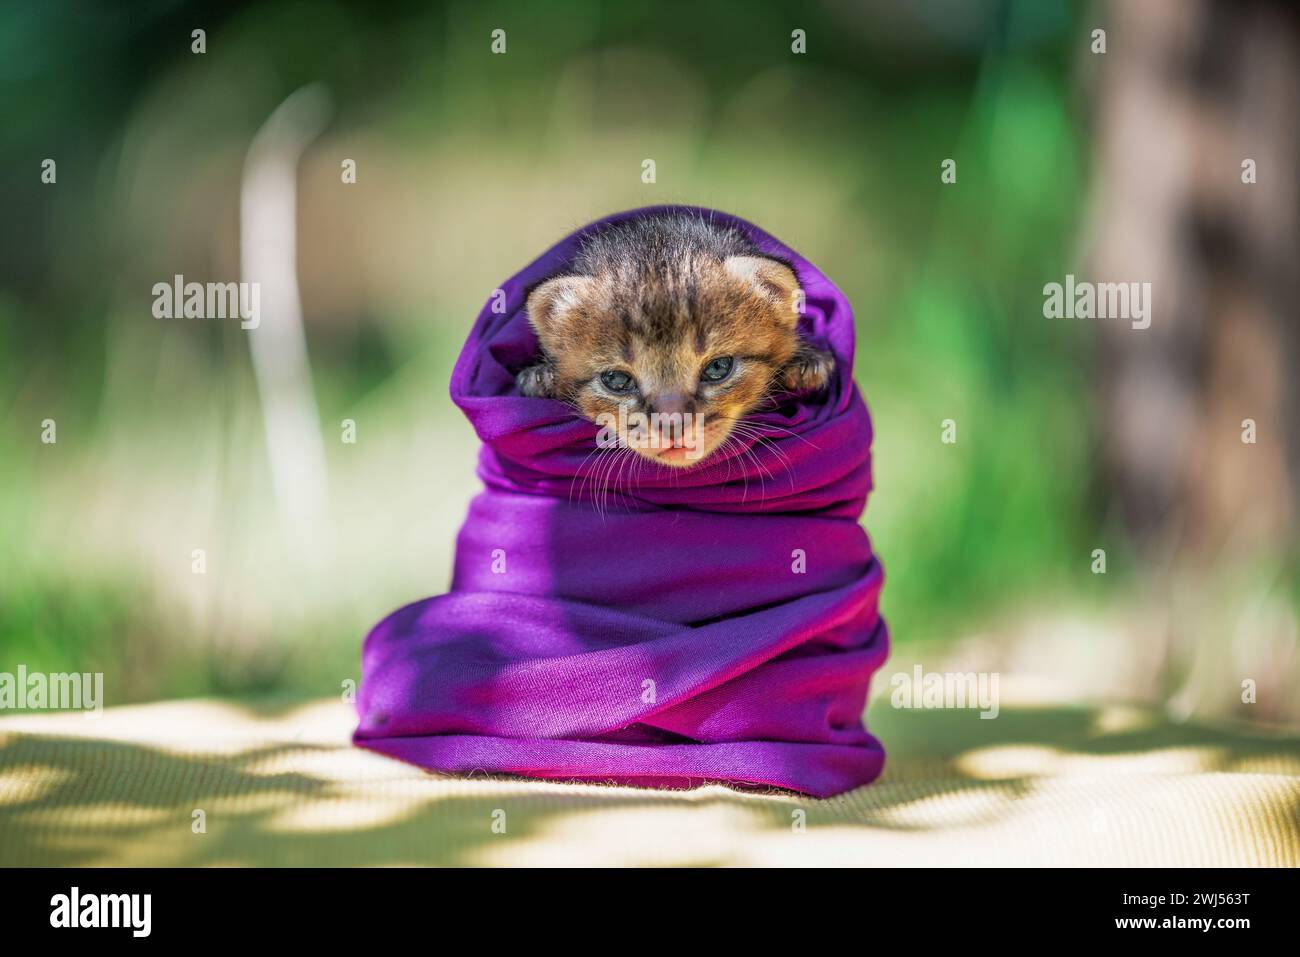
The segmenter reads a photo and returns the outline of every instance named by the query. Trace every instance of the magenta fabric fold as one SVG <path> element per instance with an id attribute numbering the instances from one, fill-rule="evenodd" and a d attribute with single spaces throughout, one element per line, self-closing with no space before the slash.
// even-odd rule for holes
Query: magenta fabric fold
<path id="1" fill-rule="evenodd" d="M 532 362 L 538 347 L 523 307 L 530 287 L 568 267 L 586 230 L 664 209 L 657 207 L 610 216 L 570 235 L 500 286 L 478 317 L 452 374 L 451 393 L 482 441 L 477 472 L 483 483 L 458 537 L 451 591 L 401 608 L 380 622 L 364 641 L 356 744 L 440 772 L 506 774 L 680 788 L 711 782 L 777 787 L 825 797 L 871 782 L 883 768 L 884 750 L 862 721 L 871 677 L 888 655 L 888 633 L 878 607 L 884 573 L 859 522 L 871 485 L 871 422 L 853 378 L 854 322 L 846 297 L 811 263 L 755 226 L 720 212 L 690 208 L 697 214 L 740 226 L 764 252 L 792 264 L 807 295 L 800 326 L 806 338 L 836 354 L 838 369 L 828 390 L 815 396 L 790 396 L 751 417 L 754 428 L 739 447 L 684 471 L 646 462 L 613 477 L 601 474 L 596 428 L 559 401 L 521 397 L 513 373 Z"/>

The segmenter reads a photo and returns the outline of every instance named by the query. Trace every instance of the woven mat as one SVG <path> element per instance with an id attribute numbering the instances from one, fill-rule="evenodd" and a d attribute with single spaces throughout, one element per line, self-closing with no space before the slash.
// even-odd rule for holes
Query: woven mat
<path id="1" fill-rule="evenodd" d="M 1300 739 L 1255 731 L 1174 724 L 1155 712 L 1126 706 L 1077 707 L 1027 695 L 1009 703 L 1004 692 L 1001 713 L 992 721 L 970 711 L 896 711 L 879 701 L 868 717 L 890 751 L 886 775 L 873 785 L 828 801 L 711 786 L 673 792 L 483 777 L 452 778 L 428 773 L 348 745 L 352 711 L 342 702 L 250 704 L 213 700 L 181 701 L 108 709 L 97 719 L 70 713 L 8 716 L 0 719 L 0 865 L 1138 865 L 1300 865 Z"/>

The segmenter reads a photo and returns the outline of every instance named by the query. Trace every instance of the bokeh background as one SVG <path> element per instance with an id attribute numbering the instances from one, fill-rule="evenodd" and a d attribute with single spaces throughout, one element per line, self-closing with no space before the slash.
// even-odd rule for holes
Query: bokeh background
<path id="1" fill-rule="evenodd" d="M 876 420 L 876 491 L 864 518 L 888 572 L 884 601 L 899 660 L 943 661 L 1066 686 L 1076 696 L 1157 701 L 1175 713 L 1300 724 L 1300 606 L 1297 261 L 1300 29 L 1288 3 L 847 2 L 623 3 L 78 3 L 52 2 L 0 8 L 0 209 L 0 670 L 104 671 L 108 704 L 186 695 L 330 695 L 356 676 L 364 631 L 393 607 L 446 589 L 455 533 L 475 488 L 473 432 L 448 400 L 448 374 L 474 316 L 495 286 L 565 233 L 610 211 L 669 201 L 717 207 L 751 219 L 813 260 L 849 294 L 859 319 L 858 379 Z M 307 365 L 295 364 L 292 338 L 258 370 L 248 333 L 231 320 L 155 320 L 152 284 L 240 278 L 241 200 L 261 145 L 282 150 L 285 125 L 304 139 L 289 189 Z M 1043 318 L 1043 286 L 1066 277 L 1154 283 L 1153 325 Z M 320 441 L 295 451 L 268 444 L 268 418 L 287 401 Z M 57 182 L 41 183 L 43 159 L 57 160 Z M 957 422 L 957 443 L 939 441 L 945 418 Z M 489 51 L 496 28 L 506 30 L 506 54 Z M 806 31 L 807 53 L 792 53 L 792 30 Z M 943 160 L 956 160 L 957 182 L 941 183 Z M 56 421 L 57 443 L 40 442 L 45 419 Z M 202 28 L 207 52 L 191 53 L 191 31 Z M 357 182 L 341 182 L 343 160 L 356 161 Z M 1257 442 L 1241 442 L 1245 418 L 1257 422 Z M 1257 182 L 1241 182 L 1245 158 L 1256 161 Z M 656 161 L 656 183 L 642 182 L 643 159 Z M 355 421 L 356 444 L 342 442 L 342 421 Z"/>

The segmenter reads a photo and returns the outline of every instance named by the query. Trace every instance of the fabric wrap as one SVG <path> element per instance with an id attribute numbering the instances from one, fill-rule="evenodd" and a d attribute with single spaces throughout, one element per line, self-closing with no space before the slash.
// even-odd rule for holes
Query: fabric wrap
<path id="1" fill-rule="evenodd" d="M 684 471 L 644 461 L 619 478 L 601 480 L 596 427 L 560 401 L 520 396 L 513 374 L 534 360 L 539 346 L 524 312 L 529 289 L 570 266 L 583 234 L 606 224 L 667 209 L 656 207 L 610 216 L 570 235 L 503 284 L 479 315 L 452 373 L 451 394 L 482 440 L 477 472 L 484 485 L 459 532 L 451 591 L 396 610 L 373 629 L 364 643 L 356 744 L 430 769 L 676 787 L 719 781 L 830 796 L 874 780 L 883 768 L 884 750 L 861 721 L 871 677 L 888 655 L 888 633 L 877 607 L 884 574 L 859 521 L 871 484 L 871 422 L 853 378 L 854 322 L 846 297 L 811 263 L 753 225 L 725 214 L 692 208 L 691 212 L 741 227 L 763 252 L 792 264 L 807 298 L 799 326 L 806 339 L 834 353 L 838 367 L 828 390 L 753 414 L 745 441 Z"/>

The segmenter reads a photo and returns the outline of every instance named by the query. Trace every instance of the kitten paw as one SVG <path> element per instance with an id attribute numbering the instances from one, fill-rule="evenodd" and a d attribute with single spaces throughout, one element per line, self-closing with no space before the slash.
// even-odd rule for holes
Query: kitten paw
<path id="1" fill-rule="evenodd" d="M 801 346 L 794 356 L 782 369 L 781 380 L 786 389 L 793 392 L 820 390 L 828 384 L 835 365 L 834 357 L 829 353 L 806 346 Z"/>
<path id="2" fill-rule="evenodd" d="M 524 369 L 516 375 L 516 384 L 521 394 L 528 397 L 554 397 L 554 373 L 550 364 L 544 362 Z"/>

